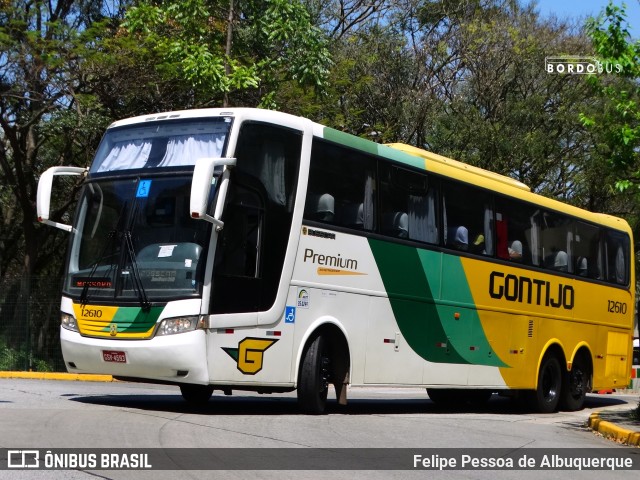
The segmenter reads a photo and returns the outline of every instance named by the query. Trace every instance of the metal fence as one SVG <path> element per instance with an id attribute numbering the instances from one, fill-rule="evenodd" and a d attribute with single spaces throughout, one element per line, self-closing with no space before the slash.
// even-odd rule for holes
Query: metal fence
<path id="1" fill-rule="evenodd" d="M 61 354 L 59 336 L 59 328 L 61 289 L 62 281 L 60 277 L 13 277 L 0 280 L 0 371 L 65 371 L 64 363 Z"/>

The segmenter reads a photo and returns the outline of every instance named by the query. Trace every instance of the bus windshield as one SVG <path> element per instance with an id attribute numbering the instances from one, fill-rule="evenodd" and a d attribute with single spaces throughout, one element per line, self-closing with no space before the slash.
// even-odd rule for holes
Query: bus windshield
<path id="1" fill-rule="evenodd" d="M 124 300 L 148 305 L 149 301 L 166 301 L 179 298 L 188 298 L 199 294 L 202 283 L 206 246 L 210 224 L 192 219 L 189 214 L 189 200 L 192 177 L 190 173 L 169 176 L 153 175 L 91 181 L 86 184 L 81 196 L 74 230 L 72 236 L 65 290 L 69 295 L 83 302 L 99 298 L 103 301 Z"/>

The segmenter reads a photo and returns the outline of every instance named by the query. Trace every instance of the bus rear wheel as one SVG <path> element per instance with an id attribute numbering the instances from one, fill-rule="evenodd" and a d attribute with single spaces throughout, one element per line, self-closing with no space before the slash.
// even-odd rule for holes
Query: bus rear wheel
<path id="1" fill-rule="evenodd" d="M 547 353 L 543 359 L 539 370 L 537 388 L 533 391 L 529 391 L 527 396 L 528 404 L 531 409 L 540 413 L 551 413 L 556 411 L 558 407 L 560 399 L 562 387 L 562 373 L 557 356 L 551 353 Z"/>
<path id="2" fill-rule="evenodd" d="M 181 393 L 183 397 L 189 404 L 193 405 L 202 406 L 207 404 L 209 400 L 212 395 L 214 389 L 212 385 L 204 385 L 184 384 L 180 386 Z"/>
<path id="3" fill-rule="evenodd" d="M 330 359 L 326 345 L 326 340 L 324 336 L 318 335 L 309 345 L 304 352 L 299 374 L 297 392 L 298 403 L 301 409 L 304 413 L 316 415 L 324 413 L 327 400 L 330 371 Z"/>
<path id="4" fill-rule="evenodd" d="M 586 396 L 591 390 L 591 371 L 590 366 L 584 355 L 579 355 L 574 360 L 571 371 L 565 372 L 563 376 L 563 380 L 560 404 L 562 409 L 570 411 L 576 411 L 583 408 Z"/>

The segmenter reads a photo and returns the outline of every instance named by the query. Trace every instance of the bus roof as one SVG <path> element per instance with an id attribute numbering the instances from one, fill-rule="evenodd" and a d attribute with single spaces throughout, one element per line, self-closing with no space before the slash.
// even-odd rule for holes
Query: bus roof
<path id="1" fill-rule="evenodd" d="M 523 183 L 510 177 L 493 172 L 455 160 L 409 145 L 401 143 L 391 143 L 386 145 L 392 148 L 397 149 L 410 154 L 421 157 L 429 161 L 447 165 L 453 168 L 468 171 L 476 175 L 478 175 L 521 189 L 530 193 L 530 187 Z"/>

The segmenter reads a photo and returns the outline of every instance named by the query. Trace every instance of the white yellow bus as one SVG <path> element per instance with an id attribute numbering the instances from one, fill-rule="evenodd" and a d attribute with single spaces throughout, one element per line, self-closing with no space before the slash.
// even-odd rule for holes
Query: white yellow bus
<path id="1" fill-rule="evenodd" d="M 179 111 L 115 121 L 108 129 L 89 168 L 55 167 L 43 173 L 38 185 L 38 220 L 71 232 L 61 306 L 61 342 L 65 365 L 70 372 L 111 374 L 118 378 L 178 385 L 187 401 L 206 402 L 214 391 L 250 390 L 266 393 L 296 391 L 303 412 L 324 412 L 329 385 L 333 384 L 339 404 L 347 402 L 347 386 L 423 386 L 435 402 L 481 402 L 496 392 L 519 395 L 537 412 L 582 408 L 586 392 L 626 386 L 631 368 L 635 284 L 631 232 L 625 220 L 583 210 L 534 194 L 523 183 L 406 145 L 379 145 L 288 114 L 264 110 L 231 108 Z M 72 225 L 50 217 L 52 181 L 56 175 L 82 175 L 84 184 Z"/>

